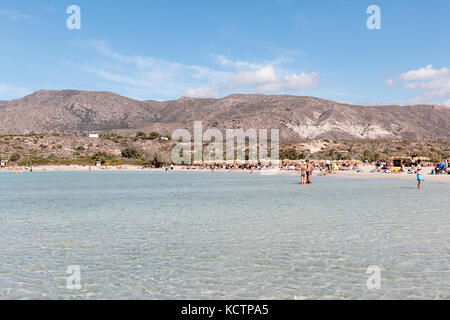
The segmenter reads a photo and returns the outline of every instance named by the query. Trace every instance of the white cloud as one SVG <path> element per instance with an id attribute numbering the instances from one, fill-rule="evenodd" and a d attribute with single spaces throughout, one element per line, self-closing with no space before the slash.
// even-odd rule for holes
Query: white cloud
<path id="1" fill-rule="evenodd" d="M 422 95 L 414 98 L 409 101 L 411 103 L 444 103 L 444 100 L 450 98 L 450 70 L 444 66 L 440 69 L 434 69 L 432 65 L 428 65 L 426 66 L 415 70 L 411 70 L 404 73 L 400 74 L 399 78 L 402 86 L 408 89 L 421 91 Z"/>
<path id="2" fill-rule="evenodd" d="M 448 101 L 444 102 L 445 107 L 446 106 L 450 106 L 450 98 Z"/>
<path id="3" fill-rule="evenodd" d="M 299 75 L 293 74 L 286 75 L 281 83 L 281 88 L 288 90 L 292 90 L 296 91 L 316 87 L 318 83 L 319 74 L 315 72 L 308 74 L 303 72 Z"/>
<path id="4" fill-rule="evenodd" d="M 230 87 L 235 88 L 241 85 L 263 85 L 268 84 L 279 81 L 279 79 L 276 74 L 273 66 L 269 65 L 252 72 L 242 72 L 235 74 L 231 80 Z"/>
<path id="5" fill-rule="evenodd" d="M 386 83 L 386 85 L 391 86 L 393 86 L 395 84 L 395 80 L 393 79 L 388 79 Z"/>
<path id="6" fill-rule="evenodd" d="M 272 65 L 269 65 L 252 72 L 242 72 L 234 75 L 230 83 L 230 88 L 236 88 L 242 86 L 256 87 L 258 92 L 267 92 L 288 91 L 298 91 L 314 87 L 318 85 L 318 73 L 313 72 L 309 74 L 304 73 L 298 74 L 288 74 L 280 77 L 276 72 Z"/>
<path id="7" fill-rule="evenodd" d="M 203 88 L 189 89 L 185 90 L 183 94 L 183 96 L 187 97 L 196 98 L 218 98 L 218 95 L 212 88 L 208 87 L 201 87 Z"/>
<path id="8" fill-rule="evenodd" d="M 450 70 L 444 67 L 439 70 L 433 69 L 432 65 L 427 65 L 426 67 L 415 70 L 412 70 L 407 72 L 400 75 L 400 78 L 405 81 L 424 80 L 433 79 L 438 78 L 444 76 L 449 76 L 450 74 L 449 72 Z"/>

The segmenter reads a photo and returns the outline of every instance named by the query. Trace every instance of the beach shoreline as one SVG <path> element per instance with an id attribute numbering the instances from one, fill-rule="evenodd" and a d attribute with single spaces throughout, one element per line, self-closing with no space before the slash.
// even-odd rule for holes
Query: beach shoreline
<path id="1" fill-rule="evenodd" d="M 165 172 L 166 168 L 144 168 L 140 166 L 127 165 L 103 167 L 76 165 L 45 165 L 41 166 L 33 166 L 31 171 L 40 173 L 63 172 Z M 394 173 L 372 172 L 375 167 L 371 165 L 365 165 L 358 170 L 345 170 L 332 174 L 323 175 L 317 170 L 314 171 L 313 177 L 342 178 L 367 179 L 400 179 L 416 181 L 416 175 L 407 172 L 401 173 Z M 433 182 L 450 183 L 450 175 L 430 175 L 431 168 L 425 168 L 425 181 Z M 189 168 L 186 166 L 174 166 L 173 170 L 168 169 L 169 172 L 207 172 L 211 173 L 211 169 L 194 167 Z M 237 169 L 233 170 L 215 169 L 214 172 L 219 173 L 247 173 L 262 174 L 261 170 L 247 170 Z M 0 173 L 28 173 L 30 168 L 25 169 L 24 167 L 15 169 L 10 167 L 0 169 Z M 280 170 L 273 174 L 269 175 L 298 175 L 300 178 L 300 172 L 292 170 Z"/>
<path id="2" fill-rule="evenodd" d="M 347 172 L 342 172 L 332 175 L 328 175 L 327 177 L 336 178 L 340 178 L 363 179 L 386 179 L 405 180 L 409 180 L 416 183 L 417 179 L 416 174 L 412 174 L 404 173 L 400 174 L 388 173 L 380 173 L 382 172 L 374 173 L 369 173 Z M 434 175 L 428 174 L 424 176 L 426 182 L 431 182 L 450 183 L 450 175 Z"/>

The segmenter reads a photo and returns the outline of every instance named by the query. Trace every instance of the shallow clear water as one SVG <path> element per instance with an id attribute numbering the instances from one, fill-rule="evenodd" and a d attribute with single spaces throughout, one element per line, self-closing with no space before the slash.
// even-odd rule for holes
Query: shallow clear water
<path id="1" fill-rule="evenodd" d="M 64 173 L 0 174 L 0 299 L 75 299 L 130 299 L 360 299 L 450 299 L 450 201 L 449 196 L 450 184 L 426 183 L 421 191 L 416 189 L 414 180 L 374 180 L 314 177 L 314 185 L 305 187 L 297 184 L 298 176 L 264 176 L 246 173 L 181 172 L 177 173 L 147 172 L 68 172 Z M 81 290 L 66 289 L 67 268 L 72 265 L 81 265 Z M 366 283 L 368 266 L 377 265 L 382 269 L 380 290 L 368 290 Z"/>

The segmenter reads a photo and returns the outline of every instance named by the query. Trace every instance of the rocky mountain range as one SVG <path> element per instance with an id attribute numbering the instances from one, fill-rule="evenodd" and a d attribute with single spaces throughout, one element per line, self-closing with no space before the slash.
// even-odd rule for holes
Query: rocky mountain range
<path id="1" fill-rule="evenodd" d="M 450 138 L 450 108 L 436 105 L 392 106 L 357 106 L 311 97 L 280 95 L 231 95 L 221 99 L 205 99 L 183 98 L 173 101 L 139 101 L 108 92 L 94 92 L 71 90 L 52 91 L 42 90 L 22 98 L 9 101 L 0 101 L 0 134 L 57 133 L 71 135 L 81 135 L 94 132 L 120 132 L 124 134 L 134 134 L 138 131 L 157 131 L 168 136 L 175 128 L 192 128 L 194 121 L 203 121 L 204 128 L 213 127 L 223 130 L 230 128 L 279 129 L 282 140 L 323 139 L 422 139 Z"/>

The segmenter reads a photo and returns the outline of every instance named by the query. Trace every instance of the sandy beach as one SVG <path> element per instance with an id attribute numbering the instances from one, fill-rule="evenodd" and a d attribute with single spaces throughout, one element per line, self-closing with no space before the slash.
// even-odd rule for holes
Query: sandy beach
<path id="1" fill-rule="evenodd" d="M 161 168 L 157 169 L 153 168 L 144 168 L 140 166 L 127 165 L 103 167 L 76 165 L 46 165 L 33 167 L 33 172 L 84 172 L 88 171 L 95 172 L 100 172 L 141 171 L 164 172 L 166 168 Z M 346 170 L 340 171 L 334 174 L 329 174 L 325 177 L 334 179 L 343 178 L 368 179 L 404 179 L 414 181 L 416 181 L 416 175 L 407 172 L 401 173 L 393 173 L 373 172 L 376 167 L 371 165 L 361 166 L 359 171 L 353 170 Z M 450 175 L 430 175 L 432 167 L 424 168 L 424 174 L 425 180 L 431 182 L 450 183 Z M 195 167 L 178 166 L 174 166 L 173 171 L 188 172 L 211 172 L 210 169 Z M 233 173 L 246 172 L 250 173 L 250 170 L 244 170 L 240 169 L 234 170 L 215 169 L 215 172 L 224 172 Z M 300 171 L 288 170 L 279 170 L 276 174 L 300 175 Z M 0 172 L 15 172 L 14 168 L 1 168 Z M 313 177 L 321 176 L 321 172 L 315 169 Z M 20 168 L 17 172 L 29 172 L 24 168 Z M 252 173 L 260 174 L 262 172 L 255 169 Z"/>
<path id="2" fill-rule="evenodd" d="M 380 172 L 372 173 L 369 171 L 364 170 L 363 172 L 349 171 L 342 171 L 338 173 L 333 175 L 329 175 L 328 177 L 335 178 L 339 178 L 344 177 L 348 178 L 377 179 L 404 179 L 414 181 L 416 181 L 416 174 L 400 173 L 382 173 Z M 432 171 L 430 170 L 426 170 L 427 173 L 424 175 L 425 181 L 434 182 L 450 183 L 450 175 L 432 175 L 428 173 Z"/>

